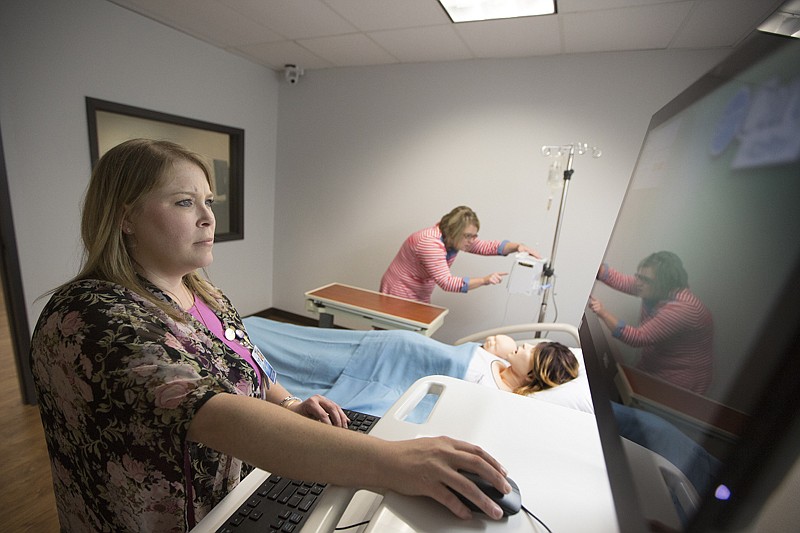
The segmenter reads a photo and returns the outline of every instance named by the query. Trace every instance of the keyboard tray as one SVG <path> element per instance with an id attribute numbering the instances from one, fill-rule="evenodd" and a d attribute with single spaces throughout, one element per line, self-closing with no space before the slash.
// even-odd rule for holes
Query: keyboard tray
<path id="1" fill-rule="evenodd" d="M 251 494 L 239 508 L 228 517 L 224 525 L 217 529 L 217 533 L 294 533 L 300 531 L 307 518 L 316 506 L 327 485 L 319 483 L 289 479 L 272 473 Z M 347 429 L 368 434 L 380 417 L 345 409 L 344 410 L 351 422 Z"/>

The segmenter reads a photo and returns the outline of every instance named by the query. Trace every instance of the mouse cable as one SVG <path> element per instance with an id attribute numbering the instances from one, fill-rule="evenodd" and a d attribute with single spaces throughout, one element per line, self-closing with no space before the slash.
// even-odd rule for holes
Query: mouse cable
<path id="1" fill-rule="evenodd" d="M 522 504 L 521 508 L 524 512 L 533 518 L 543 526 L 548 532 L 548 533 L 552 533 L 552 532 L 546 524 L 528 509 L 523 505 Z"/>
<path id="2" fill-rule="evenodd" d="M 359 523 L 353 524 L 352 525 L 336 527 L 333 531 L 338 531 L 350 529 L 358 527 L 369 524 L 370 520 L 366 520 Z"/>
<path id="3" fill-rule="evenodd" d="M 533 518 L 538 522 L 550 533 L 553 533 L 546 524 L 534 514 L 523 505 L 521 507 L 524 512 Z M 369 524 L 370 520 L 366 520 L 359 523 L 354 524 L 346 526 L 340 526 L 335 528 L 334 531 L 341 531 L 358 527 Z"/>

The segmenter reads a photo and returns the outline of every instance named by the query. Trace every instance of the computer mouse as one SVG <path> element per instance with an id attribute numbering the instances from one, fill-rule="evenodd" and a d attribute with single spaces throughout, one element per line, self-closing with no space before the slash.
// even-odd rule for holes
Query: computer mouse
<path id="1" fill-rule="evenodd" d="M 506 479 L 513 489 L 507 494 L 503 494 L 496 489 L 490 483 L 474 473 L 466 471 L 460 470 L 460 473 L 475 483 L 482 492 L 499 505 L 502 510 L 504 516 L 514 515 L 519 512 L 521 505 L 521 497 L 518 485 L 509 476 Z M 483 511 L 460 493 L 453 491 L 465 505 L 473 511 L 483 513 Z"/>

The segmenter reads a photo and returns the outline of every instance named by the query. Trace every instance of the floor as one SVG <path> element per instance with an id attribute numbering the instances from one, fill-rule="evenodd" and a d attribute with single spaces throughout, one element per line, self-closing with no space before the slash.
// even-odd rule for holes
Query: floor
<path id="1" fill-rule="evenodd" d="M 37 407 L 23 404 L 14 358 L 5 303 L 0 284 L 0 366 L 3 370 L 0 376 L 0 523 L 3 531 L 18 533 L 43 533 L 59 531 L 49 464 L 42 426 Z"/>

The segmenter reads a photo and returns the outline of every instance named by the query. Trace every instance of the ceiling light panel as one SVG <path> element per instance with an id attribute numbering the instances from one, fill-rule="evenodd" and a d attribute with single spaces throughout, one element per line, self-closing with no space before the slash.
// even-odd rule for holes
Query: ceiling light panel
<path id="1" fill-rule="evenodd" d="M 552 14 L 556 12 L 555 0 L 438 0 L 454 23 L 497 19 L 501 19 Z"/>

